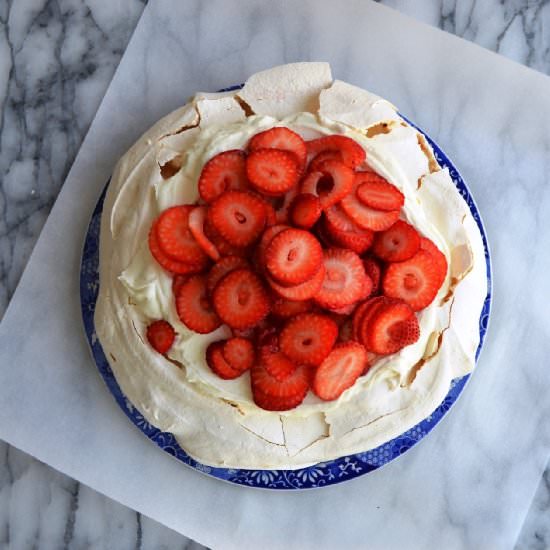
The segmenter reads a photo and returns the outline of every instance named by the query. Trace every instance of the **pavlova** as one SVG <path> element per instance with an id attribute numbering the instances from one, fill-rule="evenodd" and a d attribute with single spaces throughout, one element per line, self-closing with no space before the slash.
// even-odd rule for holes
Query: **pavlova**
<path id="1" fill-rule="evenodd" d="M 472 371 L 479 342 L 479 317 L 488 286 L 482 238 L 467 206 L 421 133 L 404 121 L 389 102 L 355 86 L 333 79 L 326 63 L 295 63 L 260 72 L 249 78 L 242 89 L 216 94 L 198 93 L 190 102 L 154 125 L 120 160 L 110 182 L 102 213 L 100 251 L 100 291 L 95 314 L 96 331 L 121 390 L 152 425 L 174 434 L 184 451 L 205 464 L 235 468 L 295 468 L 367 450 L 388 441 L 428 416 L 443 400 L 453 379 Z"/>

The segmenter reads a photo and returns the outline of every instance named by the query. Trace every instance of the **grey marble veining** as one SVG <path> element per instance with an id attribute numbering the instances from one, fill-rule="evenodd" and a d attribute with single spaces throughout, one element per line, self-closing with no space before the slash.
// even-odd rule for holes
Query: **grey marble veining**
<path id="1" fill-rule="evenodd" d="M 0 318 L 6 308 L 38 235 L 91 122 L 143 7 L 139 0 L 90 0 L 86 1 L 0 0 L 0 104 L 2 108 L 0 126 Z M 183 537 L 93 491 L 5 444 L 0 443 L 0 548 L 187 548 L 188 541 Z M 418 19 L 458 35 L 550 75 L 550 2 L 478 0 L 412 2 L 405 0 L 383 0 L 382 4 L 393 7 Z M 550 494 L 547 470 L 518 543 L 518 548 L 546 548 L 550 546 Z"/>

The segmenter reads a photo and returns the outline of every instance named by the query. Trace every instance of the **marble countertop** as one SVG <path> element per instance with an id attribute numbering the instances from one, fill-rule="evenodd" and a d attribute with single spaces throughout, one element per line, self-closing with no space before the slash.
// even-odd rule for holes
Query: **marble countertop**
<path id="1" fill-rule="evenodd" d="M 97 109 L 144 6 L 140 0 L 67 0 L 60 2 L 8 0 L 0 3 L 0 98 L 2 113 L 0 124 L 0 317 L 6 309 L 37 238 Z M 198 548 L 202 546 L 109 499 L 0 441 L 0 548 Z M 550 74 L 550 3 L 521 0 L 453 2 L 430 0 L 421 3 L 404 0 L 383 0 L 384 4 L 422 21 L 467 39 L 544 73 Z M 550 547 L 550 471 L 546 469 L 517 544 L 517 548 L 541 549 Z"/>

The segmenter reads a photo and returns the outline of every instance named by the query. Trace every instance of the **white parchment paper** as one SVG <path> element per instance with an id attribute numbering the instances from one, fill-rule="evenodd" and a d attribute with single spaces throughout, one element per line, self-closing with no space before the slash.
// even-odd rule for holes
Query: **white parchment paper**
<path id="1" fill-rule="evenodd" d="M 0 437 L 82 482 L 200 542 L 216 548 L 503 548 L 512 547 L 547 459 L 550 441 L 550 368 L 550 312 L 546 301 L 550 260 L 550 185 L 550 79 L 370 2 L 282 1 L 165 0 L 149 3 L 50 216 L 0 328 Z M 388 466 L 354 481 L 315 491 L 279 493 L 242 488 L 211 479 L 180 464 L 147 440 L 124 416 L 102 382 L 88 350 L 80 320 L 78 279 L 82 242 L 93 207 L 118 157 L 157 119 L 183 103 L 197 90 L 212 91 L 244 80 L 253 72 L 273 65 L 298 60 L 329 60 L 335 76 L 385 96 L 440 143 L 464 175 L 484 216 L 493 254 L 495 285 L 492 324 L 478 368 L 455 408 L 424 441 Z"/>

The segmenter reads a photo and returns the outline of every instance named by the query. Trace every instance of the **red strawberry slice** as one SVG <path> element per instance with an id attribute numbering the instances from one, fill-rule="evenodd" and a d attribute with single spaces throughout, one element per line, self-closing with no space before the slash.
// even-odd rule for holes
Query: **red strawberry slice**
<path id="1" fill-rule="evenodd" d="M 301 404 L 307 392 L 299 393 L 286 397 L 276 397 L 265 393 L 253 387 L 253 398 L 256 405 L 264 410 L 273 411 L 281 411 L 290 410 Z"/>
<path id="2" fill-rule="evenodd" d="M 262 395 L 278 398 L 289 398 L 295 396 L 301 396 L 300 402 L 302 401 L 309 388 L 308 369 L 304 366 L 297 366 L 294 371 L 283 380 L 278 380 L 275 376 L 271 375 L 264 364 L 261 362 L 251 367 L 251 381 L 253 396 L 258 390 Z"/>
<path id="3" fill-rule="evenodd" d="M 311 279 L 300 284 L 291 286 L 286 286 L 277 282 L 272 278 L 268 276 L 266 278 L 272 289 L 280 296 L 289 300 L 300 301 L 308 300 L 314 297 L 319 291 L 323 283 L 325 276 L 325 268 L 323 264 L 321 264 L 320 268 Z"/>
<path id="4" fill-rule="evenodd" d="M 283 231 L 276 235 L 268 246 L 265 254 L 266 268 L 272 278 L 283 284 L 294 285 L 302 283 L 308 280 L 319 270 L 323 257 L 323 252 L 319 241 L 309 232 L 304 230 L 291 228 Z"/>
<path id="5" fill-rule="evenodd" d="M 273 293 L 271 300 L 271 312 L 274 316 L 279 317 L 284 319 L 294 317 L 299 314 L 308 312 L 313 309 L 313 304 L 310 300 L 300 301 L 289 300 L 281 297 Z"/>
<path id="6" fill-rule="evenodd" d="M 297 367 L 288 357 L 281 352 L 277 352 L 273 353 L 270 349 L 264 348 L 261 353 L 261 362 L 269 374 L 276 379 L 281 382 L 285 380 L 295 372 Z"/>
<path id="7" fill-rule="evenodd" d="M 324 211 L 327 228 L 330 233 L 335 232 L 351 233 L 361 235 L 370 235 L 372 234 L 371 230 L 362 228 L 358 225 L 345 213 L 340 204 L 336 204 Z"/>
<path id="8" fill-rule="evenodd" d="M 314 365 L 319 365 L 330 352 L 333 347 L 338 335 L 338 327 L 334 321 L 325 315 L 314 313 L 305 313 L 288 321 L 280 334 L 279 343 L 282 352 L 297 364 Z"/>
<path id="9" fill-rule="evenodd" d="M 159 265 L 171 273 L 184 275 L 187 274 L 194 274 L 199 273 L 208 267 L 208 259 L 205 254 L 200 262 L 192 263 L 182 262 L 174 259 L 164 253 L 158 241 L 156 229 L 157 224 L 154 223 L 149 233 L 148 240 L 149 249 L 152 255 Z"/>
<path id="10" fill-rule="evenodd" d="M 440 287 L 446 277 L 448 266 L 447 261 L 445 256 L 435 244 L 429 239 L 425 237 L 420 237 L 420 249 L 424 250 L 428 252 L 432 255 L 433 260 L 437 270 L 440 274 L 440 281 L 439 285 Z"/>
<path id="11" fill-rule="evenodd" d="M 342 161 L 349 167 L 353 169 L 365 161 L 365 152 L 362 146 L 352 139 L 348 137 L 340 135 L 330 135 L 306 142 L 307 150 L 309 154 L 318 154 L 325 151 L 335 151 L 340 153 L 342 157 Z"/>
<path id="12" fill-rule="evenodd" d="M 379 292 L 381 275 L 381 268 L 379 263 L 373 258 L 368 257 L 363 259 L 363 265 L 366 273 L 371 280 L 372 284 L 371 292 L 369 296 L 374 296 Z"/>
<path id="13" fill-rule="evenodd" d="M 361 342 L 360 335 L 360 331 L 362 324 L 363 317 L 368 309 L 370 308 L 370 302 L 373 300 L 367 300 L 360 303 L 353 313 L 352 324 L 352 339 L 356 341 Z"/>
<path id="14" fill-rule="evenodd" d="M 377 308 L 369 322 L 368 337 L 368 349 L 376 354 L 385 355 L 395 353 L 404 347 L 417 341 L 420 335 L 418 321 L 410 306 L 405 303 L 401 302 L 399 303 L 391 303 L 382 305 Z"/>
<path id="15" fill-rule="evenodd" d="M 166 320 L 158 320 L 148 325 L 146 333 L 147 339 L 151 346 L 159 353 L 165 355 L 171 347 L 174 341 L 176 333 L 171 325 Z"/>
<path id="16" fill-rule="evenodd" d="M 397 302 L 400 303 L 404 303 L 400 300 L 397 300 L 384 296 L 380 296 L 371 299 L 366 302 L 367 306 L 364 310 L 361 316 L 357 321 L 358 327 L 356 332 L 357 336 L 356 340 L 364 345 L 366 349 L 370 351 L 369 345 L 370 323 L 379 309 L 387 305 L 390 305 Z"/>
<path id="17" fill-rule="evenodd" d="M 206 281 L 206 277 L 198 275 L 194 275 L 187 280 L 180 288 L 176 297 L 176 308 L 178 316 L 182 322 L 190 329 L 198 333 L 203 334 L 209 333 L 217 329 L 222 323 L 219 317 L 213 309 L 207 294 Z"/>
<path id="18" fill-rule="evenodd" d="M 316 155 L 311 161 L 308 167 L 308 172 L 313 172 L 317 171 L 322 163 L 328 160 L 336 160 L 340 162 L 343 162 L 342 154 L 338 151 L 334 150 L 326 150 Z"/>
<path id="19" fill-rule="evenodd" d="M 299 194 L 299 190 L 298 186 L 296 186 L 290 190 L 282 197 L 276 199 L 280 203 L 276 210 L 276 219 L 278 224 L 290 224 L 290 207 L 295 197 Z"/>
<path id="20" fill-rule="evenodd" d="M 197 206 L 189 213 L 189 228 L 193 236 L 199 245 L 208 256 L 215 261 L 220 260 L 220 254 L 215 246 L 206 236 L 204 232 L 204 222 L 206 218 L 207 211 L 207 207 L 203 206 Z"/>
<path id="21" fill-rule="evenodd" d="M 198 183 L 198 189 L 201 197 L 205 202 L 210 203 L 227 190 L 243 190 L 247 188 L 246 167 L 246 156 L 244 152 L 240 150 L 230 150 L 218 154 L 209 160 L 203 167 Z"/>
<path id="22" fill-rule="evenodd" d="M 359 376 L 363 373 L 367 359 L 366 351 L 364 347 L 356 342 L 338 343 L 331 352 L 316 370 L 312 385 L 313 392 L 320 398 L 327 401 L 336 399 L 347 389 L 353 386 Z"/>
<path id="23" fill-rule="evenodd" d="M 354 171 L 343 163 L 337 160 L 328 160 L 319 165 L 316 172 L 310 172 L 306 177 L 302 183 L 301 192 L 305 194 L 311 194 L 319 196 L 321 207 L 326 209 L 337 203 L 345 197 L 351 190 L 354 184 L 354 179 L 355 175 Z"/>
<path id="24" fill-rule="evenodd" d="M 364 291 L 366 276 L 362 262 L 358 255 L 350 250 L 340 249 L 329 249 L 324 251 L 324 257 L 323 261 L 326 271 L 322 286 L 319 291 L 315 296 L 315 300 L 323 307 L 336 308 L 356 302 L 361 296 Z"/>
<path id="25" fill-rule="evenodd" d="M 248 147 L 251 152 L 260 149 L 275 149 L 287 151 L 295 155 L 300 172 L 304 171 L 307 158 L 307 149 L 304 141 L 299 134 L 285 127 L 275 127 L 257 134 L 249 142 Z"/>
<path id="26" fill-rule="evenodd" d="M 197 242 L 189 228 L 189 216 L 194 207 L 191 205 L 183 205 L 169 208 L 163 211 L 155 223 L 157 240 L 163 253 L 173 259 L 178 261 L 192 264 L 203 263 L 206 259 L 206 254 Z"/>
<path id="27" fill-rule="evenodd" d="M 377 210 L 367 206 L 360 201 L 357 196 L 356 191 L 363 180 L 369 172 L 360 172 L 356 173 L 354 186 L 348 195 L 342 199 L 340 204 L 345 212 L 355 223 L 364 228 L 376 231 L 383 231 L 387 229 L 396 222 L 399 217 L 399 209 L 387 211 Z"/>
<path id="28" fill-rule="evenodd" d="M 362 254 L 371 248 L 374 238 L 374 232 L 365 229 L 361 229 L 361 233 L 342 231 L 333 227 L 331 228 L 327 218 L 324 218 L 324 225 L 331 239 L 335 246 L 349 249 L 358 254 Z"/>
<path id="29" fill-rule="evenodd" d="M 274 196 L 282 195 L 294 187 L 298 181 L 300 173 L 293 153 L 281 150 L 264 148 L 252 151 L 247 158 L 246 167 L 247 176 L 250 182 L 255 189 L 267 195 Z"/>
<path id="30" fill-rule="evenodd" d="M 212 266 L 207 276 L 207 289 L 209 294 L 212 294 L 219 281 L 229 273 L 237 269 L 250 268 L 249 262 L 243 258 L 236 256 L 226 256 Z"/>
<path id="31" fill-rule="evenodd" d="M 248 269 L 237 269 L 226 275 L 216 286 L 212 295 L 214 308 L 223 321 L 232 328 L 243 329 L 254 326 L 269 314 L 269 298 L 258 276 Z"/>
<path id="32" fill-rule="evenodd" d="M 248 339 L 240 337 L 233 337 L 224 342 L 222 350 L 223 356 L 227 363 L 234 369 L 240 372 L 243 372 L 251 368 L 255 361 L 255 351 L 252 342 Z"/>
<path id="33" fill-rule="evenodd" d="M 418 250 L 420 246 L 420 236 L 413 226 L 402 220 L 397 220 L 390 228 L 384 231 L 376 233 L 372 249 L 372 253 L 381 259 L 387 262 L 400 262 L 411 258 Z"/>
<path id="34" fill-rule="evenodd" d="M 414 311 L 418 311 L 428 306 L 434 299 L 441 285 L 441 273 L 431 254 L 424 250 L 419 250 L 413 257 L 406 261 L 390 264 L 383 277 L 382 286 L 384 294 L 390 297 L 402 299 L 410 305 Z"/>
<path id="35" fill-rule="evenodd" d="M 346 317 L 352 314 L 355 310 L 358 304 L 357 303 L 354 303 L 350 304 L 335 308 L 324 308 L 326 309 L 332 313 L 339 317 L 341 316 L 345 318 Z M 368 286 L 367 284 L 368 288 L 370 288 L 369 284 Z"/>
<path id="36" fill-rule="evenodd" d="M 234 246 L 224 239 L 214 227 L 209 219 L 208 214 L 204 224 L 204 232 L 206 236 L 214 245 L 222 257 L 229 256 L 235 256 L 246 257 L 250 250 L 246 247 L 242 247 Z"/>
<path id="37" fill-rule="evenodd" d="M 243 247 L 251 244 L 259 237 L 264 228 L 266 219 L 266 211 L 262 201 L 249 193 L 238 191 L 227 191 L 214 201 L 208 211 L 208 218 L 214 227 L 224 239 L 234 246 Z"/>
<path id="38" fill-rule="evenodd" d="M 290 220 L 295 226 L 306 229 L 310 229 L 317 222 L 321 215 L 322 211 L 321 204 L 319 198 L 312 194 L 298 194 L 292 202 L 290 208 Z"/>
<path id="39" fill-rule="evenodd" d="M 365 172 L 362 178 L 362 182 L 358 187 L 356 192 L 358 199 L 366 205 L 374 209 L 387 211 L 398 210 L 404 205 L 404 196 L 398 188 L 390 183 L 381 176 L 373 172 Z"/>
<path id="40" fill-rule="evenodd" d="M 176 274 L 173 276 L 172 283 L 172 293 L 174 297 L 178 294 L 179 290 L 184 283 L 188 280 L 189 276 L 186 275 Z"/>
<path id="41" fill-rule="evenodd" d="M 266 264 L 266 255 L 267 249 L 274 237 L 283 231 L 290 228 L 290 226 L 283 224 L 276 224 L 266 229 L 263 233 L 259 243 L 257 246 L 256 251 L 255 258 L 258 270 L 262 273 L 265 268 Z"/>
<path id="42" fill-rule="evenodd" d="M 223 342 L 212 342 L 207 348 L 206 353 L 206 361 L 212 371 L 221 378 L 226 380 L 238 378 L 244 371 L 234 369 L 225 359 L 223 355 Z"/>

